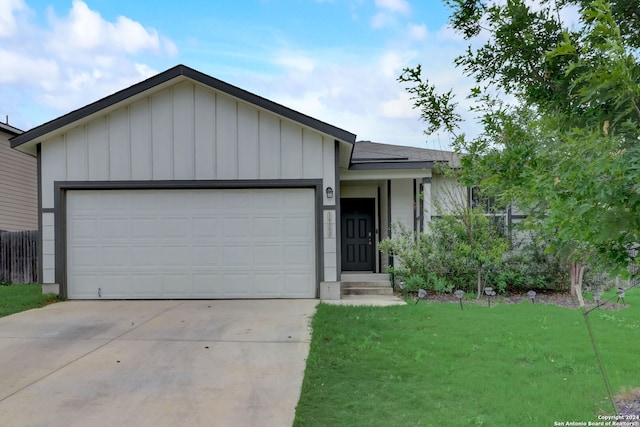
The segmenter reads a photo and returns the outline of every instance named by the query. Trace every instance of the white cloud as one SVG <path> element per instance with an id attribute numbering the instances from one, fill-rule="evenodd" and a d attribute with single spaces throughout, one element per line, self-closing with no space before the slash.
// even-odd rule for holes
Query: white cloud
<path id="1" fill-rule="evenodd" d="M 408 30 L 410 38 L 415 41 L 425 41 L 428 36 L 428 31 L 426 25 L 422 24 L 421 25 L 415 24 L 408 24 Z"/>
<path id="2" fill-rule="evenodd" d="M 288 51 L 281 51 L 274 59 L 275 63 L 286 68 L 293 69 L 303 73 L 311 73 L 314 69 L 316 65 L 314 60 L 310 57 L 302 53 L 292 53 Z"/>
<path id="3" fill-rule="evenodd" d="M 378 8 L 387 10 L 396 13 L 400 13 L 405 14 L 409 13 L 410 9 L 409 3 L 405 0 L 375 0 L 375 3 Z"/>
<path id="4" fill-rule="evenodd" d="M 402 68 L 407 65 L 409 58 L 413 56 L 410 52 L 404 52 L 404 57 L 399 53 L 395 51 L 389 51 L 382 54 L 378 61 L 380 65 L 379 68 L 383 75 L 389 78 L 394 80 L 398 77 L 401 72 Z"/>
<path id="5" fill-rule="evenodd" d="M 381 115 L 386 119 L 400 119 L 415 118 L 417 114 L 416 110 L 414 110 L 409 94 L 406 92 L 398 92 L 395 98 L 380 102 Z"/>
<path id="6" fill-rule="evenodd" d="M 51 11 L 50 19 L 55 37 L 51 39 L 50 45 L 55 50 L 63 51 L 76 50 L 87 52 L 95 51 L 106 52 L 123 52 L 127 54 L 135 54 L 145 51 L 159 53 L 176 54 L 176 46 L 168 40 L 159 36 L 157 30 L 146 28 L 140 23 L 120 15 L 115 22 L 105 21 L 99 13 L 91 9 L 82 0 L 74 0 L 68 17 L 59 18 Z"/>
<path id="7" fill-rule="evenodd" d="M 18 21 L 16 15 L 16 13 L 27 9 L 26 3 L 22 0 L 3 0 L 3 3 L 0 7 L 0 38 L 4 38 L 12 36 L 15 34 L 18 28 Z"/>
<path id="8" fill-rule="evenodd" d="M 390 14 L 378 12 L 371 18 L 371 27 L 374 29 L 381 29 L 390 26 L 394 22 L 394 18 Z"/>
<path id="9" fill-rule="evenodd" d="M 127 17 L 121 16 L 111 21 L 105 19 L 83 1 L 74 0 L 65 14 L 58 16 L 50 8 L 45 24 L 39 23 L 37 13 L 30 9 L 25 0 L 0 0 L 4 3 L 0 11 L 0 63 L 0 106 L 5 109 L 0 114 L 9 114 L 14 120 L 13 124 L 23 129 L 38 125 L 59 115 L 87 104 L 147 78 L 157 73 L 151 63 L 177 54 L 177 47 L 172 41 L 157 31 Z"/>
<path id="10" fill-rule="evenodd" d="M 59 70 L 55 61 L 38 58 L 33 58 L 16 52 L 0 49 L 0 80 L 0 84 L 28 84 L 32 82 L 38 82 L 45 90 L 48 82 L 56 79 L 59 74 Z"/>
<path id="11" fill-rule="evenodd" d="M 400 14 L 405 15 L 409 14 L 410 10 L 409 3 L 405 0 L 375 0 L 375 4 L 377 11 L 371 19 L 371 27 L 374 29 L 380 29 L 388 27 L 396 23 L 397 22 L 396 15 Z"/>

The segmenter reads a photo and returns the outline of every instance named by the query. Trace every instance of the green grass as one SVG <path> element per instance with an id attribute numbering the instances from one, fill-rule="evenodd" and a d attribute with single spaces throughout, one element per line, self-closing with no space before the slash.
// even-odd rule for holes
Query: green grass
<path id="1" fill-rule="evenodd" d="M 516 305 L 499 304 L 490 308 L 484 304 L 466 303 L 463 312 L 457 303 L 422 303 L 380 308 L 320 305 L 314 318 L 311 348 L 294 426 L 553 426 L 555 422 L 580 421 L 598 421 L 598 415 L 613 414 L 583 318 L 581 310 L 527 303 Z M 640 371 L 637 367 L 640 331 L 640 289 L 633 289 L 626 294 L 628 308 L 618 311 L 594 310 L 590 318 L 614 393 L 640 385 Z"/>
<path id="2" fill-rule="evenodd" d="M 41 307 L 51 303 L 59 301 L 59 297 L 52 295 L 43 295 L 41 285 L 30 284 L 28 285 L 0 285 L 0 317 L 35 308 Z"/>

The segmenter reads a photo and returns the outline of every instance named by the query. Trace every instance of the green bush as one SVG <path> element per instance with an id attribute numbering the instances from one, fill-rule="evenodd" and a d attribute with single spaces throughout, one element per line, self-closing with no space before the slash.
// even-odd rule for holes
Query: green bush
<path id="1" fill-rule="evenodd" d="M 543 245 L 532 243 L 528 243 L 520 249 L 512 251 L 505 256 L 502 262 L 488 273 L 487 284 L 497 289 L 499 293 L 510 292 L 520 292 L 533 289 L 538 290 L 567 290 L 570 283 L 567 270 L 556 256 L 546 253 Z"/>
<path id="2" fill-rule="evenodd" d="M 406 279 L 406 291 L 417 291 L 422 288 L 426 288 L 426 282 L 423 276 L 422 276 L 418 274 L 414 274 Z"/>
<path id="3" fill-rule="evenodd" d="M 477 265 L 472 256 L 466 256 L 471 248 L 466 245 L 456 218 L 443 217 L 430 222 L 430 233 L 414 233 L 399 225 L 394 226 L 394 238 L 382 240 L 380 250 L 397 258 L 395 267 L 392 269 L 396 282 L 405 281 L 407 291 L 416 291 L 421 288 L 440 293 L 449 293 L 456 289 L 472 292 L 476 290 L 477 278 Z M 515 249 L 484 266 L 484 281 L 486 286 L 491 286 L 499 293 L 528 291 L 532 289 L 539 290 L 567 290 L 569 286 L 568 272 L 557 256 L 546 253 L 545 245 L 537 243 L 535 236 L 520 235 L 526 243 L 522 244 L 515 243 Z M 592 274 L 588 272 L 585 278 L 585 283 L 591 283 Z M 593 276 L 595 280 L 600 276 Z"/>

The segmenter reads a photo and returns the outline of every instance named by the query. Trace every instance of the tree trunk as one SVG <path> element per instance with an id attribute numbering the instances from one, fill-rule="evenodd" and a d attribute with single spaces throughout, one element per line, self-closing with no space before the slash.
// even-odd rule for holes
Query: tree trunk
<path id="1" fill-rule="evenodd" d="M 481 265 L 477 267 L 477 299 L 480 299 L 482 292 L 483 285 L 482 280 L 482 275 L 483 269 L 482 265 Z"/>
<path id="2" fill-rule="evenodd" d="M 570 264 L 571 286 L 571 295 L 577 298 L 581 307 L 584 308 L 585 305 L 582 293 L 582 283 L 584 272 L 585 265 L 581 262 L 573 262 Z"/>

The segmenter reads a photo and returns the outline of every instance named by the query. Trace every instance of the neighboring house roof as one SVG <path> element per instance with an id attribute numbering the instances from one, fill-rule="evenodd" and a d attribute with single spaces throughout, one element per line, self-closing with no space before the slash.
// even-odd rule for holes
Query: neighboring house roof
<path id="1" fill-rule="evenodd" d="M 67 114 L 30 130 L 11 139 L 11 146 L 22 151 L 34 151 L 35 147 L 28 146 L 35 145 L 33 141 L 45 135 L 58 131 L 62 128 L 126 101 L 150 89 L 162 86 L 175 79 L 189 79 L 247 102 L 291 120 L 348 143 L 354 143 L 356 135 L 331 125 L 249 92 L 183 65 L 178 65 L 170 69 L 148 79 Z"/>
<path id="2" fill-rule="evenodd" d="M 13 136 L 15 136 L 19 135 L 23 133 L 23 131 L 10 125 L 7 123 L 1 123 L 0 121 L 0 130 Z"/>
<path id="3" fill-rule="evenodd" d="M 431 169 L 440 164 L 446 164 L 452 168 L 456 168 L 460 167 L 460 155 L 449 151 L 385 144 L 368 141 L 358 141 L 354 145 L 349 169 L 356 170 L 387 169 Z"/>

